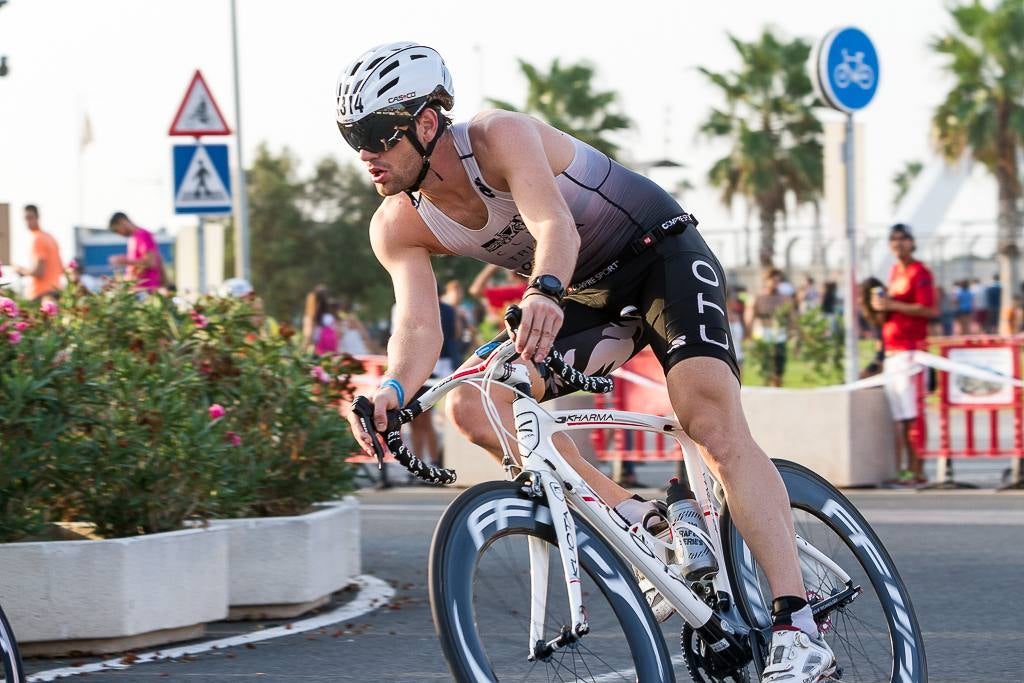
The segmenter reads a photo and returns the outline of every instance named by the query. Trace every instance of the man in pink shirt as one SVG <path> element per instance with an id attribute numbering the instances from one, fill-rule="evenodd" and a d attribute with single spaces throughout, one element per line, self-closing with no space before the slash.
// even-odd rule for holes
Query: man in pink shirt
<path id="1" fill-rule="evenodd" d="M 136 288 L 150 292 L 156 291 L 162 285 L 162 267 L 161 258 L 153 235 L 148 231 L 136 225 L 122 212 L 117 212 L 111 217 L 109 226 L 112 231 L 129 239 L 125 256 L 111 256 L 110 263 L 114 265 L 124 265 L 126 269 L 126 279 L 136 281 Z"/>

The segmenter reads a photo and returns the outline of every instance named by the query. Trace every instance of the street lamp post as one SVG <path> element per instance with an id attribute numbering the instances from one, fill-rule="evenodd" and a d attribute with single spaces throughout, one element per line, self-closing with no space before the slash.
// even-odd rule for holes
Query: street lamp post
<path id="1" fill-rule="evenodd" d="M 236 118 L 236 150 L 238 173 L 238 184 L 235 222 L 236 226 L 235 249 L 236 276 L 250 280 L 250 243 L 249 236 L 247 175 L 244 162 L 243 153 L 242 120 L 239 79 L 237 27 L 236 14 L 236 0 L 230 0 L 233 55 L 234 90 Z"/>

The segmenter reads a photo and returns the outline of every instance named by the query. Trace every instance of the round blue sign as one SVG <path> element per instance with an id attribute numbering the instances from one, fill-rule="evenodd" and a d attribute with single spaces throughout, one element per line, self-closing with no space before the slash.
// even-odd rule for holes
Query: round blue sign
<path id="1" fill-rule="evenodd" d="M 826 102 L 835 109 L 849 113 L 864 108 L 871 100 L 877 90 L 880 72 L 878 56 L 872 43 L 864 32 L 854 27 L 847 27 L 830 31 L 819 45 L 817 56 L 817 76 L 818 84 Z"/>

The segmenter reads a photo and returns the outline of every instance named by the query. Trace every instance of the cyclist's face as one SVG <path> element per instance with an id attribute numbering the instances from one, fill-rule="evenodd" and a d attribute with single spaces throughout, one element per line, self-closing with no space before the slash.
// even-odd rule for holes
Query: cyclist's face
<path id="1" fill-rule="evenodd" d="M 409 141 L 403 137 L 399 142 L 385 152 L 374 152 L 364 149 L 360 149 L 360 158 L 366 166 L 376 190 L 380 196 L 385 197 L 401 193 L 414 183 L 419 173 L 421 162 L 420 157 Z"/>

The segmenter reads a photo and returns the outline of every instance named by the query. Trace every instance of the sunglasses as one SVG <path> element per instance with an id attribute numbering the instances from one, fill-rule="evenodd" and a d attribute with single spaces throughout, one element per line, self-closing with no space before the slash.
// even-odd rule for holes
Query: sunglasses
<path id="1" fill-rule="evenodd" d="M 415 119 L 407 114 L 386 114 L 378 113 L 369 115 L 352 124 L 338 124 L 339 129 L 346 142 L 357 152 L 364 149 L 373 153 L 380 153 L 388 151 L 398 144 L 408 132 Z"/>

